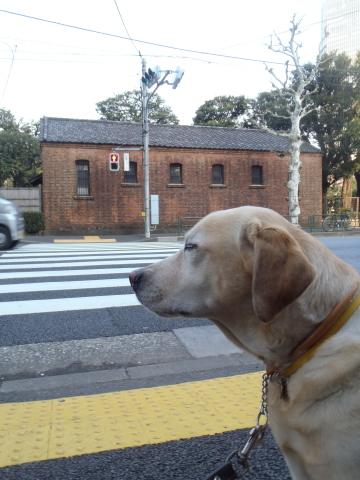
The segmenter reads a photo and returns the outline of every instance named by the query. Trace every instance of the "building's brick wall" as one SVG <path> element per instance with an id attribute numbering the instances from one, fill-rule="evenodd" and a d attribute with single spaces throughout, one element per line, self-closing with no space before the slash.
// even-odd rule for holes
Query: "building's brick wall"
<path id="1" fill-rule="evenodd" d="M 289 154 L 282 158 L 275 152 L 260 152 L 250 151 L 159 148 L 151 147 L 149 155 L 150 163 L 150 194 L 159 194 L 160 206 L 160 222 L 159 229 L 175 228 L 179 217 L 203 216 L 215 210 L 231 208 L 243 205 L 254 205 L 272 208 L 284 216 L 288 213 L 287 190 L 286 184 L 288 175 Z M 98 230 L 143 229 L 144 221 L 141 215 L 144 203 L 144 179 L 142 159 L 142 151 L 129 151 L 131 161 L 137 162 L 138 185 L 124 184 L 122 153 L 120 171 L 109 171 L 109 155 L 112 146 L 61 144 L 42 142 L 43 179 L 43 207 L 45 219 L 45 229 L 49 231 L 70 230 Z M 303 214 L 321 214 L 321 154 L 301 154 L 302 162 L 300 192 L 301 199 L 300 203 Z M 90 198 L 76 197 L 76 160 L 88 160 L 90 172 Z M 182 186 L 170 186 L 170 163 L 182 163 Z M 212 164 L 224 164 L 224 186 L 211 186 Z M 262 165 L 264 187 L 251 186 L 251 165 Z"/>

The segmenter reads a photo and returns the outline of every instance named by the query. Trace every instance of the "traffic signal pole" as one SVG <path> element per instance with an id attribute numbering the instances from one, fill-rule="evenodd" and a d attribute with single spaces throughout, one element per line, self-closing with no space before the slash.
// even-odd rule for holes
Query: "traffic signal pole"
<path id="1" fill-rule="evenodd" d="M 149 69 L 147 73 L 146 68 L 146 59 L 142 56 L 142 78 L 141 83 L 142 105 L 142 128 L 143 150 L 144 180 L 144 196 L 145 224 L 145 238 L 150 238 L 151 225 L 150 212 L 150 190 L 149 167 L 149 128 L 148 107 L 150 98 L 153 96 L 158 88 L 165 83 L 170 85 L 174 88 L 176 88 L 180 82 L 185 71 L 177 67 L 176 72 L 169 70 L 163 71 L 162 72 L 158 66 L 153 70 Z M 172 82 L 167 81 L 166 79 L 170 73 L 174 73 L 174 78 Z M 155 85 L 156 83 L 156 88 L 149 94 L 148 89 Z M 164 78 L 160 79 L 160 78 L 162 73 Z"/>
<path id="2" fill-rule="evenodd" d="M 143 147 L 144 151 L 143 154 L 144 176 L 144 192 L 145 200 L 144 198 L 145 221 L 145 238 L 150 238 L 150 192 L 149 169 L 149 130 L 148 107 L 148 89 L 146 84 L 142 82 L 142 118 L 143 140 Z M 142 75 L 145 76 L 146 70 L 146 60 L 143 56 L 142 61 Z"/>

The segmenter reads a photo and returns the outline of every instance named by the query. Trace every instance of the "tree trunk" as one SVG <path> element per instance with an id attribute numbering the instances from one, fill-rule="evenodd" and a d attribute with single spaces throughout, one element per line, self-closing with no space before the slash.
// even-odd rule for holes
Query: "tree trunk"
<path id="1" fill-rule="evenodd" d="M 357 187 L 356 191 L 356 195 L 354 196 L 359 197 L 360 197 L 360 171 L 356 172 L 354 174 L 356 181 Z"/>
<path id="2" fill-rule="evenodd" d="M 300 126 L 300 121 L 301 101 L 298 92 L 294 96 L 294 101 L 295 105 L 293 114 L 291 116 L 291 123 L 292 125 L 290 135 L 290 160 L 288 185 L 289 205 L 289 214 L 291 223 L 298 226 L 298 217 L 301 212 L 299 202 L 299 193 L 300 173 L 299 171 L 301 167 L 300 156 L 301 139 Z"/>
<path id="3" fill-rule="evenodd" d="M 343 209 L 350 210 L 351 210 L 351 206 L 352 188 L 352 177 L 347 177 L 349 178 L 343 178 L 342 195 L 342 203 Z"/>
<path id="4" fill-rule="evenodd" d="M 299 194 L 300 172 L 301 164 L 300 157 L 301 139 L 300 122 L 303 117 L 312 111 L 312 107 L 306 104 L 305 100 L 311 93 L 307 91 L 307 87 L 314 79 L 319 69 L 320 59 L 320 53 L 314 68 L 310 73 L 300 65 L 300 58 L 298 54 L 298 49 L 302 46 L 295 39 L 296 35 L 300 33 L 298 30 L 301 20 L 297 22 L 294 15 L 290 27 L 291 37 L 288 46 L 284 45 L 279 37 L 275 33 L 275 37 L 278 42 L 278 46 L 273 48 L 272 38 L 269 47 L 272 51 L 282 53 L 289 57 L 295 66 L 296 75 L 294 77 L 296 81 L 291 83 L 291 76 L 295 73 L 289 74 L 289 68 L 293 68 L 289 59 L 285 62 L 286 68 L 286 80 L 282 82 L 272 70 L 266 67 L 275 80 L 272 84 L 278 91 L 279 95 L 288 102 L 287 111 L 290 117 L 284 116 L 291 119 L 291 128 L 290 133 L 286 135 L 290 140 L 290 165 L 288 171 L 288 183 L 287 181 L 289 204 L 289 212 L 290 222 L 299 227 L 299 221 L 298 217 L 301 213 L 299 202 Z"/>

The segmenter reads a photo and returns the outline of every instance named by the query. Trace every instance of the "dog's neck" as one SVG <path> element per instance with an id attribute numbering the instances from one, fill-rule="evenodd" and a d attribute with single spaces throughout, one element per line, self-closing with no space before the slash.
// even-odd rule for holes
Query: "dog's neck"
<path id="1" fill-rule="evenodd" d="M 290 366 L 285 368 L 271 366 L 267 366 L 267 372 L 270 374 L 278 372 L 284 377 L 289 377 L 299 369 L 303 365 L 312 358 L 317 348 L 326 340 L 336 333 L 344 325 L 354 312 L 360 306 L 360 293 L 354 298 L 359 286 L 356 286 L 341 299 L 325 319 L 299 344 L 294 348 L 290 355 L 289 360 Z"/>

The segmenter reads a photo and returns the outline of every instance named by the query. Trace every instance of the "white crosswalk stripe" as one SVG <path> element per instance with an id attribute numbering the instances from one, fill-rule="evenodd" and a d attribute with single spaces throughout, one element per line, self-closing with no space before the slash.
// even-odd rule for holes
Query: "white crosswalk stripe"
<path id="1" fill-rule="evenodd" d="M 128 294 L 126 295 L 111 295 L 105 296 L 83 297 L 61 299 L 37 300 L 10 302 L 3 302 L 1 305 L 1 315 L 31 314 L 36 313 L 41 313 L 58 312 L 80 310 L 87 310 L 107 308 L 140 305 L 134 294 Z"/>
<path id="2" fill-rule="evenodd" d="M 128 290 L 122 294 L 123 289 L 129 286 L 127 274 L 135 268 L 153 263 L 174 253 L 182 246 L 177 243 L 168 243 L 160 242 L 155 244 L 137 244 L 133 243 L 113 244 L 42 244 L 26 245 L 19 248 L 5 253 L 0 256 L 0 317 L 6 315 L 17 315 L 111 308 L 140 305 L 135 295 Z M 101 290 L 102 295 L 84 296 L 83 291 L 88 289 Z M 40 298 L 45 291 L 48 296 L 53 292 L 62 292 L 62 298 Z M 12 300 L 4 300 L 7 294 L 20 295 L 20 299 Z M 119 293 L 107 295 L 105 290 L 111 288 L 117 288 Z M 33 293 L 31 300 L 21 300 L 21 294 L 27 295 Z M 81 279 L 69 281 L 67 277 L 81 276 Z M 27 279 L 37 279 L 36 283 L 31 282 Z M 97 275 L 95 279 L 86 278 L 93 275 Z M 111 274 L 112 278 L 101 278 Z M 57 278 L 56 281 L 49 281 L 50 278 Z M 11 280 L 15 283 L 7 283 Z"/>
<path id="3" fill-rule="evenodd" d="M 118 279 L 96 280 L 75 281 L 57 282 L 31 283 L 13 284 L 1 285 L 0 289 L 0 293 L 13 293 L 36 292 L 46 291 L 69 290 L 90 289 L 94 289 L 116 287 L 125 287 L 129 286 L 129 282 L 127 278 L 116 278 Z"/>
<path id="4" fill-rule="evenodd" d="M 163 257 L 169 254 L 169 251 L 163 251 L 165 252 L 145 253 L 141 254 L 113 255 L 86 255 L 86 260 L 107 260 L 111 259 L 120 260 L 146 258 L 158 258 Z M 9 258 L 5 256 L 2 258 L 1 263 L 2 265 L 10 263 L 14 264 L 28 262 L 39 262 L 39 253 L 37 256 L 31 255 L 31 258 L 23 258 L 26 256 L 23 254 L 18 257 L 12 256 L 14 258 Z M 79 256 L 78 252 L 76 252 L 76 257 L 69 255 L 60 257 L 54 254 L 49 255 L 41 255 L 42 258 L 41 261 L 48 261 L 50 257 L 56 258 L 56 261 L 62 261 L 62 262 L 78 260 L 83 260 L 85 256 Z M 72 255 L 75 254 L 71 251 Z"/>
<path id="5" fill-rule="evenodd" d="M 154 263 L 160 259 L 165 257 L 167 255 L 161 255 L 160 258 L 156 257 L 152 258 L 135 259 L 121 260 L 96 261 L 68 262 L 55 262 L 51 264 L 51 268 L 61 268 L 95 266 L 125 265 L 135 265 L 140 263 L 145 264 L 150 264 Z M 11 268 L 9 265 L 0 265 L 0 270 L 17 269 L 31 269 L 42 268 L 46 267 L 46 263 L 37 263 L 33 264 L 29 263 L 24 263 L 20 264 L 11 264 Z"/>
<path id="6" fill-rule="evenodd" d="M 0 273 L 0 280 L 11 279 L 31 278 L 52 277 L 80 276 L 87 275 L 85 276 L 94 275 L 123 274 L 127 274 L 134 270 L 135 266 L 134 267 L 122 268 L 97 269 L 69 270 L 40 271 L 8 272 Z M 42 265 L 43 269 L 46 265 Z M 0 295 L 1 293 L 1 287 L 0 289 Z"/>

